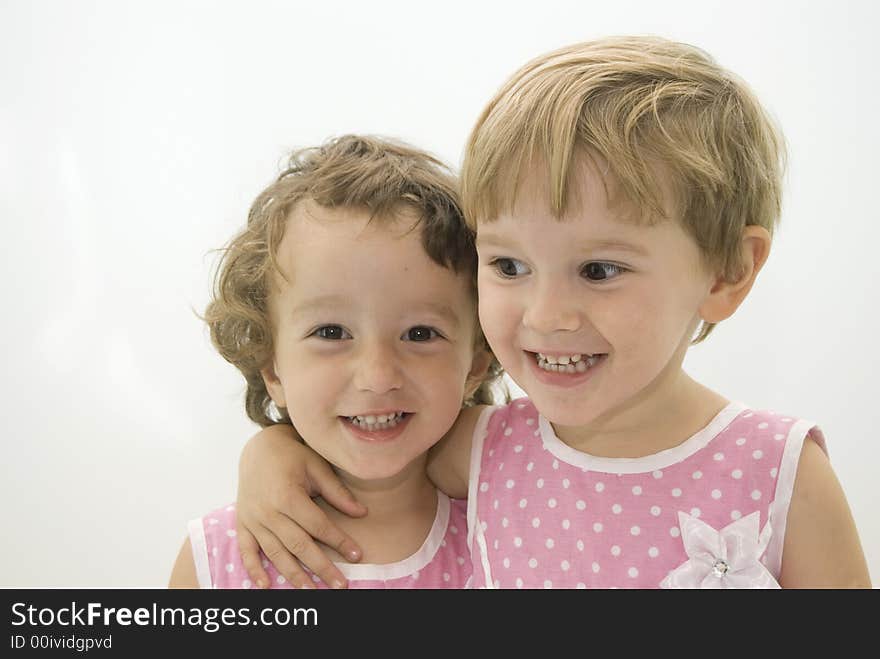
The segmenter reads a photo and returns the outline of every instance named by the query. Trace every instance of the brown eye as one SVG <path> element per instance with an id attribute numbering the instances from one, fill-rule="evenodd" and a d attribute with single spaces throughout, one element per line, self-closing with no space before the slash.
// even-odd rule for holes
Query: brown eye
<path id="1" fill-rule="evenodd" d="M 591 281 L 602 281 L 613 278 L 620 275 L 624 269 L 615 264 L 606 262 L 591 262 L 584 265 L 581 271 L 581 275 L 585 278 Z"/>
<path id="2" fill-rule="evenodd" d="M 422 342 L 429 341 L 439 335 L 435 329 L 425 326 L 416 326 L 406 331 L 406 340 L 417 342 Z"/>
<path id="3" fill-rule="evenodd" d="M 320 327 L 313 332 L 313 335 L 319 338 L 327 340 L 340 340 L 348 338 L 351 338 L 347 331 L 339 325 L 327 325 Z"/>
<path id="4" fill-rule="evenodd" d="M 518 261 L 510 258 L 500 258 L 495 260 L 491 264 L 502 277 L 511 278 L 527 274 L 528 270 L 525 265 Z"/>

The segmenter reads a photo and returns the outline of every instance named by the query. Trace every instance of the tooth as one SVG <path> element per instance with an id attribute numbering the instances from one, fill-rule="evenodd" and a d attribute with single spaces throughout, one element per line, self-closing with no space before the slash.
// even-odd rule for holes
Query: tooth
<path id="1" fill-rule="evenodd" d="M 561 356 L 557 358 L 557 363 L 559 364 L 566 365 L 568 364 L 570 360 L 569 356 Z"/>
<path id="2" fill-rule="evenodd" d="M 576 371 L 580 373 L 585 372 L 587 369 L 587 365 L 586 363 L 582 361 L 578 361 L 574 366 Z"/>
<path id="3" fill-rule="evenodd" d="M 383 414 L 381 415 L 377 415 L 377 422 L 381 424 L 387 423 L 390 419 L 392 415 L 387 415 Z"/>
<path id="4" fill-rule="evenodd" d="M 376 423 L 376 417 L 373 415 L 367 415 L 365 418 L 366 423 L 371 425 Z"/>
<path id="5" fill-rule="evenodd" d="M 573 373 L 576 371 L 576 367 L 571 364 L 569 364 L 565 366 L 565 368 L 567 373 Z"/>
<path id="6" fill-rule="evenodd" d="M 571 356 L 571 362 L 577 362 L 581 359 L 582 355 L 578 354 L 575 354 Z"/>
<path id="7" fill-rule="evenodd" d="M 546 359 L 549 364 L 557 364 L 557 360 L 555 356 L 547 356 Z"/>

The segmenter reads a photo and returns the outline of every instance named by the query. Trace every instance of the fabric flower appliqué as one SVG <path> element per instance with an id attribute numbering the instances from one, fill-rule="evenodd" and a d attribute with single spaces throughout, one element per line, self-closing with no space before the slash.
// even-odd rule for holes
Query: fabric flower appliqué
<path id="1" fill-rule="evenodd" d="M 760 560 L 769 540 L 769 533 L 759 536 L 759 512 L 755 511 L 718 531 L 704 522 L 683 512 L 678 513 L 682 541 L 689 560 L 671 571 L 661 583 L 660 588 L 781 588 L 777 582 Z"/>

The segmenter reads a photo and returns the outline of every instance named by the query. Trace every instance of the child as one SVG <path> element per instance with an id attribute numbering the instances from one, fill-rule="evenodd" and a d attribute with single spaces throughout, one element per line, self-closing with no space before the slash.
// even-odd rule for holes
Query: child
<path id="1" fill-rule="evenodd" d="M 477 587 L 871 587 L 851 511 L 825 455 L 824 436 L 813 423 L 731 402 L 690 378 L 681 368 L 685 352 L 740 306 L 765 262 L 780 211 L 782 139 L 745 85 L 694 47 L 647 37 L 603 39 L 558 50 L 528 63 L 505 84 L 479 118 L 467 145 L 463 171 L 464 215 L 477 230 L 479 307 L 483 332 L 505 370 L 530 397 L 501 407 L 467 411 L 433 454 L 429 467 L 433 482 L 450 496 L 468 496 L 468 534 Z M 301 453 L 271 429 L 247 448 L 256 464 L 280 463 L 271 476 L 302 482 Z M 279 523 L 277 532 L 302 544 L 303 529 L 319 538 L 328 534 L 299 493 L 287 497 L 295 506 L 263 493 L 258 498 L 283 507 L 303 528 Z M 255 526 L 262 514 L 243 489 L 244 525 Z M 254 481 L 244 461 L 242 481 Z"/>
<path id="2" fill-rule="evenodd" d="M 365 137 L 347 136 L 293 155 L 288 169 L 253 202 L 246 227 L 227 247 L 206 317 L 216 349 L 242 372 L 247 381 L 246 409 L 250 418 L 261 425 L 295 427 L 308 445 L 331 464 L 337 477 L 371 509 L 370 517 L 353 518 L 337 513 L 327 500 L 317 502 L 363 548 L 366 564 L 341 566 L 350 585 L 365 588 L 462 587 L 471 574 L 464 507 L 436 490 L 425 473 L 427 450 L 451 428 L 464 402 L 488 402 L 490 379 L 497 376 L 476 319 L 475 273 L 476 259 L 472 236 L 463 223 L 454 180 L 436 159 L 404 145 Z M 171 577 L 171 587 L 251 587 L 238 552 L 233 505 L 193 521 Z M 273 584 L 292 587 L 273 567 L 268 566 Z M 323 548 L 328 559 L 342 560 L 330 547 Z"/>

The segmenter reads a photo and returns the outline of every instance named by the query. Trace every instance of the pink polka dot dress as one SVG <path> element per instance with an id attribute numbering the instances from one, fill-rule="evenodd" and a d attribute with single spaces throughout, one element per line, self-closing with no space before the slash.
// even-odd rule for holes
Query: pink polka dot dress
<path id="1" fill-rule="evenodd" d="M 335 564 L 349 581 L 349 589 L 396 589 L 411 588 L 424 589 L 465 587 L 471 575 L 471 562 L 466 543 L 466 505 L 464 501 L 452 500 L 438 490 L 437 512 L 431 530 L 419 550 L 405 559 L 391 564 L 353 564 L 341 562 Z M 189 533 L 198 582 L 201 588 L 244 589 L 251 588 L 252 584 L 240 559 L 236 533 L 235 507 L 230 505 L 189 522 Z M 264 556 L 263 564 L 271 580 L 271 588 L 292 588 Z M 327 588 L 315 575 L 311 576 L 318 588 Z"/>
<path id="2" fill-rule="evenodd" d="M 468 540 L 474 564 L 473 588 L 778 588 L 786 520 L 803 440 L 809 435 L 825 450 L 823 433 L 811 423 L 771 412 L 751 410 L 738 403 L 730 403 L 706 427 L 674 448 L 641 458 L 603 458 L 576 451 L 562 442 L 528 399 L 519 399 L 507 405 L 487 408 L 477 423 L 471 460 L 468 509 Z"/>

